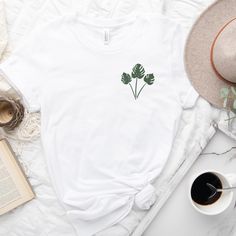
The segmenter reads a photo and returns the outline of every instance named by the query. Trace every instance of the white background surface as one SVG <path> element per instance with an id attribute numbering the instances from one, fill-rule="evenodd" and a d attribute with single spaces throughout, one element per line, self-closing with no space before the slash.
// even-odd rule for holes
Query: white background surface
<path id="1" fill-rule="evenodd" d="M 154 236 L 158 235 L 163 236 L 179 235 L 184 236 L 186 235 L 199 236 L 209 235 L 214 236 L 227 236 L 236 235 L 232 227 L 236 222 L 236 212 L 231 212 L 227 215 L 216 217 L 206 217 L 201 215 L 192 208 L 188 199 L 189 181 L 192 175 L 203 169 L 216 169 L 225 172 L 236 170 L 236 158 L 231 160 L 236 154 L 235 150 L 223 155 L 203 155 L 192 168 L 167 203 L 159 213 L 154 221 L 144 235 L 150 236 Z M 24 160 L 28 167 L 29 171 L 35 171 L 32 173 L 28 173 L 37 192 L 38 201 L 35 205 L 27 204 L 22 210 L 18 209 L 5 217 L 1 219 L 0 223 L 1 227 L 0 232 L 0 236 L 35 236 L 35 232 L 43 236 L 65 235 L 74 236 L 69 225 L 60 209 L 56 200 L 53 196 L 51 187 L 45 172 L 46 167 L 36 160 L 34 156 L 31 151 L 33 148 L 35 153 L 39 152 L 36 147 L 32 146 L 28 147 L 30 154 L 25 156 Z M 176 19 L 188 27 L 189 27 L 197 16 L 213 0 L 155 0 L 139 1 L 133 0 L 117 1 L 105 0 L 80 1 L 70 0 L 66 1 L 60 0 L 49 0 L 53 7 L 55 2 L 57 3 L 55 8 L 51 8 L 49 12 L 41 12 L 50 18 L 57 10 L 61 15 L 66 8 L 68 11 L 68 5 L 78 4 L 78 9 L 91 15 L 96 15 L 97 12 L 92 10 L 97 8 L 102 16 L 108 16 L 125 15 L 136 10 L 143 12 L 161 12 L 166 14 L 171 17 Z M 30 28 L 33 23 L 40 15 L 36 10 L 40 10 L 42 3 L 47 0 L 6 0 L 7 16 L 10 28 L 12 29 L 9 38 L 11 43 L 10 47 L 14 48 L 19 43 L 21 38 Z M 234 141 L 229 139 L 221 133 L 219 131 L 204 152 L 215 152 L 220 153 L 225 151 L 236 145 Z M 27 211 L 36 216 L 31 218 L 31 223 L 27 217 Z M 32 5 L 34 9 L 33 13 L 27 10 Z M 40 201 L 44 202 L 44 206 L 40 204 Z"/>
<path id="2" fill-rule="evenodd" d="M 216 216 L 205 216 L 199 213 L 192 207 L 188 197 L 191 177 L 202 170 L 213 169 L 217 170 L 223 173 L 236 173 L 236 149 L 233 149 L 225 154 L 219 155 L 213 154 L 201 155 L 197 161 L 190 170 L 189 172 L 165 205 L 147 230 L 144 235 L 147 236 L 155 236 L 159 235 L 164 236 L 169 236 L 173 235 L 180 236 L 236 236 L 236 215 L 235 200 L 228 211 L 223 214 Z M 222 132 L 218 131 L 207 147 L 202 153 L 210 153 L 215 152 L 219 154 L 229 150 L 234 146 L 236 146 L 236 141 L 225 136 Z"/>

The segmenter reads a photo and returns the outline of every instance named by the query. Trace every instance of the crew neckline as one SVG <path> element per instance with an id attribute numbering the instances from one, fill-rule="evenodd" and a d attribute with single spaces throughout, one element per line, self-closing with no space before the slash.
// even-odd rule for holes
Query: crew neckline
<path id="1" fill-rule="evenodd" d="M 128 34 L 124 34 L 122 31 L 119 36 L 120 36 L 122 40 L 119 40 L 119 44 L 114 46 L 114 45 L 104 43 L 99 45 L 96 40 L 83 33 L 79 32 L 79 27 L 77 32 L 79 33 L 78 40 L 86 46 L 93 50 L 98 51 L 102 53 L 114 53 L 124 51 L 129 47 L 131 47 L 134 43 L 139 37 L 138 36 L 142 34 L 143 27 L 141 25 L 141 21 L 140 16 L 136 15 L 131 15 L 123 17 L 115 18 L 92 17 L 76 14 L 76 23 L 89 26 L 90 27 L 94 27 L 94 30 L 98 29 L 102 29 L 104 30 L 109 29 L 113 29 L 119 27 L 126 26 L 130 24 L 128 32 Z"/>

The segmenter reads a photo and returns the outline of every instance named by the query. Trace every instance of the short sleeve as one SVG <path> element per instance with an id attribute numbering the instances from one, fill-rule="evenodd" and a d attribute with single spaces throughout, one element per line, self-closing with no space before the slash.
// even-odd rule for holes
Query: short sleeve
<path id="1" fill-rule="evenodd" d="M 46 50 L 46 45 L 43 36 L 42 32 L 42 28 L 37 28 L 30 33 L 24 40 L 18 48 L 13 52 L 9 58 L 0 65 L 0 73 L 9 83 L 21 96 L 26 107 L 30 111 L 36 111 L 40 110 L 40 97 L 42 81 L 45 75 L 45 68 L 47 59 Z"/>
<path id="2" fill-rule="evenodd" d="M 173 80 L 174 89 L 177 93 L 180 103 L 183 109 L 187 109 L 192 107 L 194 106 L 199 95 L 193 87 L 187 76 L 184 65 L 184 51 L 186 39 L 187 34 L 186 31 L 181 25 L 177 24 L 175 28 L 174 33 L 172 40 L 171 57 L 171 67 Z"/>

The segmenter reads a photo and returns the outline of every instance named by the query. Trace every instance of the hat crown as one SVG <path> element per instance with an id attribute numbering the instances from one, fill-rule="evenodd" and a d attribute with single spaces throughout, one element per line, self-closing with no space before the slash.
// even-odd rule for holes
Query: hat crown
<path id="1" fill-rule="evenodd" d="M 236 83 L 236 18 L 225 25 L 222 29 L 218 34 L 214 42 L 212 49 L 212 60 L 213 66 L 217 73 L 224 79 L 230 82 L 235 83 Z"/>

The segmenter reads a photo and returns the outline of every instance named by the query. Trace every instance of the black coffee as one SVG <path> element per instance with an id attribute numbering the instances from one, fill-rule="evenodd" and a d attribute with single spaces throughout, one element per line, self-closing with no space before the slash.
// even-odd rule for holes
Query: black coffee
<path id="1" fill-rule="evenodd" d="M 215 174 L 210 172 L 205 172 L 207 173 L 202 174 L 196 178 L 192 185 L 191 192 L 191 196 L 194 202 L 195 202 L 202 205 L 207 205 L 215 203 L 220 197 L 221 196 L 221 192 L 217 192 L 215 195 L 211 195 L 215 192 L 212 192 L 212 191 L 207 184 L 208 183 L 214 186 L 215 188 L 220 189 L 222 188 L 222 184 L 220 180 Z"/>

